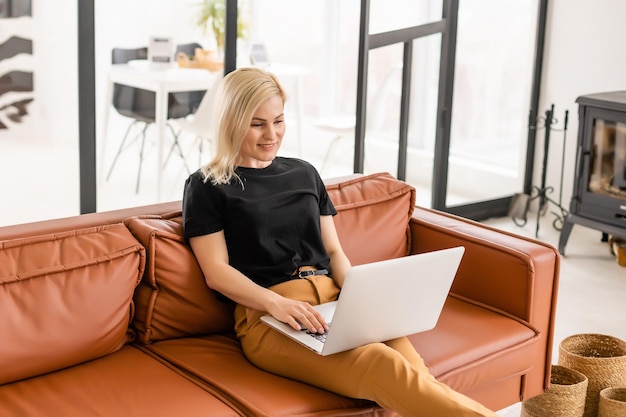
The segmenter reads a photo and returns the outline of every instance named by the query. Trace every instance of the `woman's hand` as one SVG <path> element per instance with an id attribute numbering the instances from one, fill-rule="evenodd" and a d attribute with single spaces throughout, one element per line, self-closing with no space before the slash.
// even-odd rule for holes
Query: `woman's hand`
<path id="1" fill-rule="evenodd" d="M 328 330 L 328 326 L 323 316 L 310 305 L 309 303 L 290 299 L 280 296 L 267 308 L 269 313 L 278 320 L 283 322 L 289 325 L 296 330 L 301 330 L 305 328 L 309 331 L 315 333 L 324 333 Z"/>
<path id="2" fill-rule="evenodd" d="M 189 239 L 190 244 L 203 272 L 208 286 L 230 298 L 237 303 L 261 311 L 266 311 L 279 320 L 299 331 L 303 327 L 312 332 L 323 333 L 328 330 L 328 326 L 323 317 L 309 303 L 288 299 L 266 288 L 259 286 L 228 264 L 228 254 L 223 231 Z"/>

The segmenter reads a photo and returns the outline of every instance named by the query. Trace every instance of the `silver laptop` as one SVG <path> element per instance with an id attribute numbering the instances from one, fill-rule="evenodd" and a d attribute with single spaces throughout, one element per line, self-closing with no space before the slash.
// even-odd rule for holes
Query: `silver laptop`
<path id="1" fill-rule="evenodd" d="M 322 314 L 329 325 L 329 330 L 323 335 L 312 333 L 305 330 L 299 331 L 269 315 L 262 316 L 260 320 L 321 355 L 327 355 L 351 349 L 369 343 L 386 341 L 395 338 L 429 330 L 435 327 L 457 271 L 464 252 L 464 246 L 425 253 L 355 266 L 348 271 L 339 297 L 337 301 L 322 304 L 314 307 Z"/>

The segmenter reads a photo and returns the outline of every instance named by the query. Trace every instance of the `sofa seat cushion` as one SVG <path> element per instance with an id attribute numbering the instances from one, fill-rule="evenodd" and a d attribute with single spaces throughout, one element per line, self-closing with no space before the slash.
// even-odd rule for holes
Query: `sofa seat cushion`
<path id="1" fill-rule="evenodd" d="M 416 191 L 412 186 L 391 176 L 387 173 L 377 173 L 348 179 L 326 185 L 329 196 L 337 211 L 334 221 L 343 249 L 353 265 L 373 262 L 408 255 L 410 250 L 409 222 L 415 206 Z"/>
<path id="2" fill-rule="evenodd" d="M 187 338 L 157 342 L 143 347 L 190 374 L 194 378 L 222 393 L 231 404 L 247 416 L 336 416 L 340 415 L 381 417 L 387 415 L 394 415 L 367 401 L 351 399 L 305 384 L 268 373 L 254 366 L 245 358 L 238 341 L 234 336 L 222 335 L 215 335 L 198 338 Z"/>
<path id="3" fill-rule="evenodd" d="M 0 415 L 4 417 L 35 417 L 52 415 L 70 417 L 106 416 L 125 417 L 170 417 L 174 416 L 197 417 L 223 417 L 240 416 L 236 412 L 218 399 L 181 375 L 132 346 L 126 345 L 121 350 L 93 361 L 52 373 L 7 385 L 0 385 Z"/>
<path id="4" fill-rule="evenodd" d="M 160 216 L 138 216 L 126 219 L 124 222 L 132 233 L 147 248 L 145 273 L 134 295 L 136 310 L 133 326 L 137 331 L 139 341 L 146 343 L 166 339 L 206 334 L 232 330 L 233 326 L 233 306 L 217 299 L 215 292 L 206 285 L 203 274 L 189 246 L 182 236 L 182 220 L 180 211 Z"/>
<path id="5" fill-rule="evenodd" d="M 429 331 L 409 336 L 409 338 L 435 377 L 459 392 L 468 392 L 483 384 L 526 373 L 537 361 L 538 333 L 526 325 L 502 313 L 496 312 L 451 296 L 447 300 L 439 320 L 435 328 Z"/>
<path id="6" fill-rule="evenodd" d="M 16 381 L 87 361 L 118 350 L 132 338 L 127 329 L 132 317 L 132 299 L 134 290 L 142 275 L 145 262 L 145 250 L 122 224 L 116 224 L 31 237 L 0 241 L 0 343 L 0 384 Z"/>

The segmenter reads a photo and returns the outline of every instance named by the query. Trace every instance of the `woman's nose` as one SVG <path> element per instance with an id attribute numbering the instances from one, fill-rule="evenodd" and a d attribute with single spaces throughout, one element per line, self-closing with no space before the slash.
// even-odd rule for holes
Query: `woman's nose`
<path id="1" fill-rule="evenodd" d="M 276 127 L 271 124 L 269 124 L 265 129 L 263 137 L 267 139 L 273 139 L 276 135 Z"/>

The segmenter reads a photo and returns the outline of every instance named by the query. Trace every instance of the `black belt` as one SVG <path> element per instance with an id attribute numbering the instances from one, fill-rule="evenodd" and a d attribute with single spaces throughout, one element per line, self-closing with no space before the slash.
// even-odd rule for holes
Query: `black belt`
<path id="1" fill-rule="evenodd" d="M 303 279 L 310 276 L 323 275 L 328 275 L 329 271 L 326 269 L 318 269 L 316 270 L 308 270 L 298 271 L 292 275 L 292 279 L 298 278 L 302 278 Z"/>

